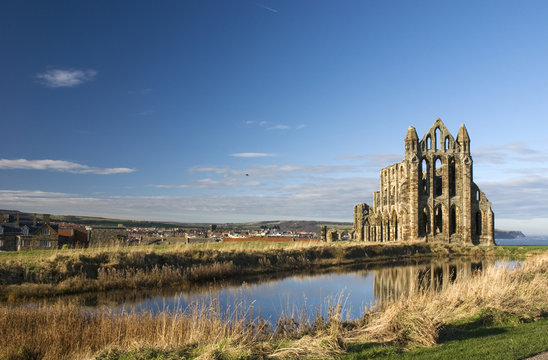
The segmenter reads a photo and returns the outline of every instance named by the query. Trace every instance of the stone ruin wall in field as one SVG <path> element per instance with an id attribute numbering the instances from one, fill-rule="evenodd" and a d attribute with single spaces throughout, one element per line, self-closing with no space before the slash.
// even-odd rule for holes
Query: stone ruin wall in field
<path id="1" fill-rule="evenodd" d="M 383 168 L 380 172 L 380 190 L 374 193 L 373 204 L 359 203 L 354 208 L 354 219 L 353 228 L 347 231 L 332 229 L 328 231 L 321 229 L 326 241 L 337 240 L 346 235 L 352 239 L 378 242 L 413 241 L 478 244 L 490 245 L 494 243 L 494 214 L 485 195 L 473 181 L 473 163 L 470 152 L 470 139 L 465 126 L 461 125 L 456 140 L 451 134 L 440 119 L 437 119 L 420 141 L 414 128 L 409 126 L 405 139 L 405 153 L 403 161 Z"/>

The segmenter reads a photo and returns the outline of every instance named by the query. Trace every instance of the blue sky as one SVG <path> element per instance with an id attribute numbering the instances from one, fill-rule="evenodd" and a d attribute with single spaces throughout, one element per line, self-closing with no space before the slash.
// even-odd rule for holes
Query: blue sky
<path id="1" fill-rule="evenodd" d="M 94 215 L 138 219 L 211 222 L 230 222 L 282 219 L 351 220 L 353 204 L 372 201 L 372 192 L 378 189 L 378 170 L 403 159 L 403 140 L 408 126 L 413 125 L 421 138 L 439 116 L 455 137 L 461 123 L 465 123 L 470 134 L 475 180 L 493 204 L 497 228 L 519 229 L 529 234 L 548 233 L 548 124 L 548 3 L 544 1 L 396 1 L 199 0 L 193 1 L 5 1 L 0 3 L 0 116 L 2 137 L 0 160 L 0 208 L 46 213 Z"/>

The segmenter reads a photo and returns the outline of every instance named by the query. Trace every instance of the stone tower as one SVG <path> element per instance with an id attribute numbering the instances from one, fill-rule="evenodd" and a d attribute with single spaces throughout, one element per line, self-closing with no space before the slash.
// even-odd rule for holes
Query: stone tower
<path id="1" fill-rule="evenodd" d="M 494 244 L 494 214 L 485 195 L 473 181 L 473 163 L 470 153 L 470 139 L 465 126 L 461 125 L 456 139 L 451 135 L 439 117 L 420 141 L 415 129 L 410 126 L 405 137 L 405 151 L 404 160 L 396 164 L 380 169 L 380 191 L 375 192 L 372 207 L 364 203 L 354 206 L 354 235 L 356 239 L 381 242 L 407 240 L 452 242 L 489 245 Z"/>

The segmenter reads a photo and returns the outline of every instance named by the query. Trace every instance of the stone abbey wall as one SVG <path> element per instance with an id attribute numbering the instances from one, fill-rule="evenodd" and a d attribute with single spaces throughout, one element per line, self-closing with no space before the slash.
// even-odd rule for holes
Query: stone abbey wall
<path id="1" fill-rule="evenodd" d="M 382 242 L 408 240 L 452 242 L 475 244 L 494 244 L 494 214 L 485 195 L 473 181 L 473 163 L 470 152 L 470 139 L 465 126 L 461 125 L 456 139 L 451 135 L 439 117 L 420 141 L 414 127 L 409 127 L 405 139 L 405 153 L 403 161 L 383 168 L 380 172 L 380 190 L 374 193 L 372 206 L 362 202 L 354 207 L 354 225 L 352 231 L 352 239 Z"/>

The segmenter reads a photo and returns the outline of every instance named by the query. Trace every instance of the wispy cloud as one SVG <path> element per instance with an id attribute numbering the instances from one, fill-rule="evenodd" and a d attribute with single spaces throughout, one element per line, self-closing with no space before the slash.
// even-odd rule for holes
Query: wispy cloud
<path id="1" fill-rule="evenodd" d="M 235 169 L 223 167 L 195 167 L 188 170 L 192 173 L 196 173 L 215 174 L 219 176 L 227 177 L 231 176 L 237 178 L 246 175 L 256 179 L 277 179 L 282 178 L 286 179 L 291 176 L 296 177 L 308 177 L 317 174 L 331 174 L 354 173 L 361 171 L 359 167 L 348 165 L 256 165 L 243 169 Z"/>
<path id="2" fill-rule="evenodd" d="M 65 87 L 73 87 L 81 84 L 87 82 L 94 80 L 98 71 L 89 69 L 88 70 L 68 69 L 51 69 L 41 73 L 37 74 L 36 76 L 44 86 L 52 88 Z"/>
<path id="3" fill-rule="evenodd" d="M 224 188 L 245 187 L 256 187 L 262 184 L 260 181 L 254 180 L 244 180 L 243 174 L 240 178 L 230 177 L 225 177 L 218 179 L 205 178 L 194 181 L 188 184 L 171 184 L 159 185 L 153 184 L 149 186 L 160 189 L 220 189 Z"/>
<path id="4" fill-rule="evenodd" d="M 135 171 L 135 169 L 127 168 L 99 168 L 62 160 L 38 160 L 16 159 L 12 160 L 8 159 L 0 159 L 0 170 L 45 170 L 83 174 L 98 174 L 105 175 L 125 173 L 131 173 Z"/>
<path id="5" fill-rule="evenodd" d="M 359 161 L 364 162 L 364 165 L 368 167 L 376 167 L 374 168 L 382 167 L 399 162 L 403 160 L 403 156 L 401 154 L 379 153 L 372 154 L 347 154 L 339 156 L 334 159 L 339 160 L 344 160 Z"/>
<path id="6" fill-rule="evenodd" d="M 182 196 L 167 195 L 155 196 L 108 196 L 99 194 L 83 195 L 35 190 L 0 190 L 0 205 L 31 212 L 87 214 L 132 218 L 185 221 L 218 222 L 278 219 L 324 219 L 352 221 L 352 205 L 361 202 L 371 203 L 373 192 L 379 189 L 377 176 L 333 178 L 321 175 L 313 176 L 294 183 L 264 186 L 260 186 L 258 180 L 240 174 L 239 179 L 228 178 L 218 179 L 207 177 L 186 185 L 157 185 L 153 187 L 168 189 L 186 188 L 213 189 L 210 193 L 191 194 Z M 546 224 L 548 220 L 548 177 L 521 177 L 502 181 L 478 183 L 493 204 L 498 227 L 528 231 L 525 226 L 538 228 L 537 233 L 546 232 Z M 232 191 L 222 192 L 217 188 L 244 185 L 260 191 Z M 285 167 L 286 171 L 297 170 L 291 167 Z M 507 226 L 512 223 L 514 227 Z"/>
<path id="7" fill-rule="evenodd" d="M 260 7 L 273 13 L 279 13 L 279 11 L 278 10 L 271 7 L 269 7 L 265 5 L 261 4 L 256 4 Z"/>
<path id="8" fill-rule="evenodd" d="M 267 128 L 269 130 L 286 130 L 291 129 L 291 127 L 287 125 L 282 124 L 278 124 Z"/>
<path id="9" fill-rule="evenodd" d="M 262 190 L 258 193 L 247 193 L 235 192 L 178 196 L 169 195 L 155 196 L 118 196 L 80 195 L 34 191 L 20 191 L 0 190 L 0 203 L 4 206 L 31 212 L 74 214 L 84 214 L 132 218 L 185 221 L 214 222 L 239 221 L 274 219 L 352 219 L 352 206 L 357 202 L 363 201 L 365 196 L 370 196 L 377 183 L 377 179 L 358 178 L 334 180 L 317 178 L 293 187 Z"/>
<path id="10" fill-rule="evenodd" d="M 513 142 L 506 144 L 480 147 L 474 151 L 472 155 L 474 159 L 481 162 L 494 164 L 498 165 L 510 162 L 511 161 L 540 162 L 544 163 L 548 160 L 548 156 L 540 151 L 532 148 L 524 142 Z"/>
<path id="11" fill-rule="evenodd" d="M 273 130 L 299 130 L 304 128 L 307 126 L 304 124 L 300 124 L 295 126 L 291 125 L 284 124 L 278 123 L 278 124 L 266 121 L 260 121 L 248 120 L 243 122 L 246 125 L 253 125 L 264 128 L 264 129 L 272 131 Z"/>
<path id="12" fill-rule="evenodd" d="M 516 177 L 500 181 L 486 181 L 478 182 L 478 186 L 483 190 L 493 205 L 493 210 L 498 218 L 524 219 L 539 218 L 548 218 L 548 177 L 542 176 L 524 176 L 522 177 Z"/>
<path id="13" fill-rule="evenodd" d="M 229 155 L 233 157 L 248 158 L 254 158 L 269 157 L 273 157 L 277 156 L 276 154 L 268 153 L 260 153 L 250 152 L 247 152 L 243 153 L 234 153 Z"/>

